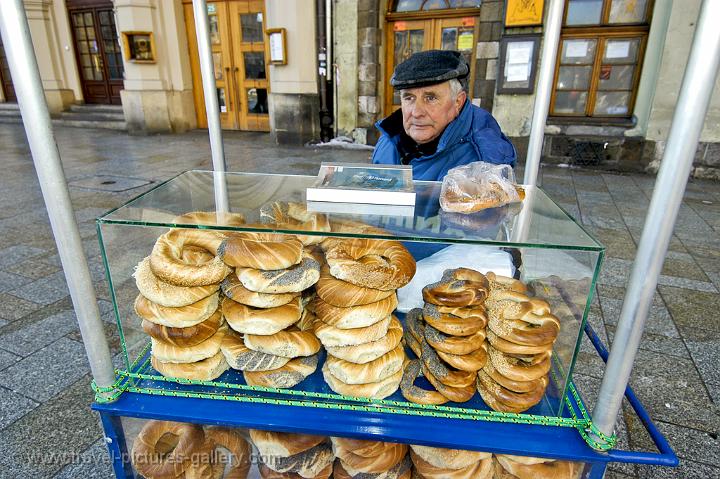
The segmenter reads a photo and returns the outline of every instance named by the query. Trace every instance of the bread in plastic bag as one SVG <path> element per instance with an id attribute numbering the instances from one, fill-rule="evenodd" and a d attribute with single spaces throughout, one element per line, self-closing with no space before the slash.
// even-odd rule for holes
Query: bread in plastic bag
<path id="1" fill-rule="evenodd" d="M 474 162 L 450 169 L 443 180 L 440 197 L 440 203 L 442 210 L 448 212 L 471 213 L 520 201 L 524 198 L 524 190 L 516 185 L 514 173 L 510 165 L 499 165 L 483 162 Z"/>

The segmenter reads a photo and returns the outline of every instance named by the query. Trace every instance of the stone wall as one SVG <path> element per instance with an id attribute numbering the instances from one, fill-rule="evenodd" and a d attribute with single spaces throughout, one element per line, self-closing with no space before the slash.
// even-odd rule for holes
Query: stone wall
<path id="1" fill-rule="evenodd" d="M 381 113 L 380 98 L 378 90 L 378 82 L 380 70 L 380 54 L 381 30 L 379 26 L 380 10 L 379 0 L 357 0 L 357 19 L 358 23 L 357 44 L 358 51 L 357 60 L 358 113 L 357 118 L 357 128 L 367 128 L 367 142 L 375 144 L 378 134 L 373 125 Z"/>

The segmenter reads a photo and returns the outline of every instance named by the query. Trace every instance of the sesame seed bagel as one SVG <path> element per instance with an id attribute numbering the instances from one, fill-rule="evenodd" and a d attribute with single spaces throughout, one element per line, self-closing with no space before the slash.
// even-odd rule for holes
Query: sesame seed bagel
<path id="1" fill-rule="evenodd" d="M 213 426 L 205 428 L 205 434 L 206 440 L 210 441 L 213 445 L 212 449 L 214 453 L 218 453 L 220 448 L 227 450 L 232 455 L 227 472 L 223 475 L 223 479 L 246 479 L 250 470 L 252 458 L 251 456 L 252 450 L 250 446 L 243 436 L 235 429 L 224 427 Z M 223 467 L 220 472 L 225 472 L 224 469 L 225 464 L 221 464 Z"/>
<path id="2" fill-rule="evenodd" d="M 405 367 L 400 385 L 401 392 L 404 398 L 411 402 L 421 404 L 425 404 L 442 405 L 450 400 L 435 390 L 429 390 L 421 388 L 414 383 L 419 376 L 422 370 L 422 363 L 418 359 L 409 361 L 408 365 Z"/>
<path id="3" fill-rule="evenodd" d="M 531 381 L 543 377 L 549 372 L 551 365 L 551 354 L 547 352 L 527 357 L 522 359 L 505 354 L 497 350 L 491 345 L 488 349 L 489 362 L 497 372 L 503 376 L 515 381 Z"/>
<path id="4" fill-rule="evenodd" d="M 450 369 L 439 357 L 437 353 L 427 342 L 423 341 L 421 348 L 421 358 L 428 369 L 439 381 L 449 387 L 462 388 L 474 383 L 476 374 L 474 371 L 463 371 Z"/>
<path id="5" fill-rule="evenodd" d="M 225 357 L 229 365 L 234 369 L 244 371 L 265 371 L 278 369 L 288 363 L 291 359 L 259 352 L 251 350 L 245 346 L 242 335 L 237 333 L 230 328 L 221 342 L 221 351 Z"/>
<path id="6" fill-rule="evenodd" d="M 433 386 L 441 394 L 451 401 L 460 403 L 469 401 L 474 396 L 476 389 L 475 382 L 467 386 L 459 387 L 451 387 L 446 385 L 433 375 L 425 363 L 423 363 L 422 368 L 423 375 Z"/>
<path id="7" fill-rule="evenodd" d="M 530 381 L 516 381 L 508 378 L 499 373 L 493 366 L 491 361 L 488 361 L 482 370 L 492 379 L 497 383 L 509 390 L 512 391 L 521 393 L 533 391 L 545 380 L 546 376 L 541 377 Z"/>
<path id="8" fill-rule="evenodd" d="M 338 394 L 353 397 L 361 397 L 379 399 L 383 399 L 391 395 L 398 389 L 402 376 L 402 368 L 395 373 L 380 381 L 372 383 L 360 384 L 348 384 L 333 376 L 329 370 L 327 362 L 322 367 L 323 376 L 330 389 Z"/>
<path id="9" fill-rule="evenodd" d="M 346 281 L 339 280 L 330 274 L 330 270 L 327 264 L 323 264 L 320 273 L 320 277 L 315 287 L 318 296 L 327 303 L 339 307 L 349 307 L 369 304 L 377 302 L 390 296 L 395 294 L 395 290 L 389 290 L 385 291 L 377 289 L 365 288 Z"/>
<path id="10" fill-rule="evenodd" d="M 492 457 L 491 453 L 486 452 L 452 449 L 441 448 L 417 445 L 411 445 L 410 448 L 418 457 L 434 467 L 454 470 L 465 468 L 478 462 Z"/>
<path id="11" fill-rule="evenodd" d="M 177 328 L 160 325 L 146 320 L 142 320 L 142 325 L 143 331 L 155 339 L 174 346 L 185 347 L 189 347 L 194 346 L 208 339 L 217 332 L 218 329 L 224 322 L 221 311 L 219 309 L 206 320 L 193 326 Z"/>
<path id="12" fill-rule="evenodd" d="M 303 310 L 300 297 L 297 297 L 292 301 L 284 305 L 273 308 L 255 308 L 238 303 L 226 297 L 221 304 L 223 315 L 231 328 L 240 333 L 264 335 L 269 335 L 274 334 L 294 324 L 300 320 Z"/>
<path id="13" fill-rule="evenodd" d="M 476 309 L 476 315 L 464 318 L 450 314 L 439 312 L 436 305 L 426 302 L 423 309 L 423 318 L 425 322 L 440 331 L 449 335 L 456 336 L 472 336 L 485 328 L 487 324 L 487 317 L 481 307 Z"/>
<path id="14" fill-rule="evenodd" d="M 344 241 L 336 244 L 326 252 L 326 259 L 332 275 L 337 278 L 363 287 L 384 290 L 393 290 L 401 288 L 409 282 L 415 274 L 416 267 L 414 258 L 401 243 L 396 241 L 363 239 L 358 238 Z M 373 261 L 366 261 L 364 257 L 371 257 Z"/>
<path id="15" fill-rule="evenodd" d="M 182 364 L 178 363 L 169 363 L 163 362 L 151 355 L 151 364 L 153 368 L 164 376 L 169 377 L 193 380 L 210 381 L 215 379 L 222 375 L 229 367 L 222 353 L 220 352 L 211 357 L 198 362 Z"/>
<path id="16" fill-rule="evenodd" d="M 430 325 L 426 325 L 424 329 L 424 336 L 430 346 L 432 346 L 438 353 L 442 352 L 457 355 L 465 355 L 477 350 L 484 342 L 486 336 L 484 328 L 474 334 L 469 336 L 457 336 L 447 335 L 439 331 Z"/>
<path id="17" fill-rule="evenodd" d="M 146 477 L 158 478 L 179 477 L 192 465 L 192 453 L 201 447 L 205 439 L 203 427 L 192 424 L 166 421 L 148 420 L 133 443 L 131 455 L 132 464 L 136 471 Z M 168 441 L 162 440 L 169 436 L 173 438 Z"/>
<path id="18" fill-rule="evenodd" d="M 319 319 L 314 322 L 314 331 L 317 336 L 325 347 L 349 346 L 362 344 L 368 342 L 380 340 L 387 334 L 392 317 L 392 315 L 388 315 L 387 317 L 369 326 L 361 328 L 345 329 L 340 329 L 322 322 Z"/>
<path id="19" fill-rule="evenodd" d="M 283 366 L 277 369 L 265 371 L 244 371 L 243 373 L 246 383 L 251 386 L 258 386 L 282 389 L 294 387 L 315 371 L 317 367 L 318 361 L 317 353 L 315 355 L 304 357 L 299 357 L 291 360 Z"/>
<path id="20" fill-rule="evenodd" d="M 310 287 L 316 283 L 320 276 L 320 265 L 318 261 L 309 254 L 304 254 L 300 262 L 285 269 L 269 270 L 265 270 L 250 268 L 236 268 L 236 274 L 239 280 L 246 289 L 261 293 L 298 293 Z"/>
<path id="21" fill-rule="evenodd" d="M 333 442 L 333 451 L 336 457 L 338 458 L 347 466 L 367 474 L 376 474 L 385 472 L 391 469 L 401 462 L 406 457 L 408 449 L 408 445 L 402 444 L 374 441 L 364 441 L 352 440 L 348 443 L 339 438 L 332 438 Z M 362 455 L 357 453 L 354 447 L 359 446 L 359 450 L 374 448 L 374 444 L 378 445 L 376 448 L 381 450 L 373 455 Z"/>
<path id="22" fill-rule="evenodd" d="M 390 322 L 386 335 L 377 340 L 356 345 L 344 346 L 325 346 L 328 354 L 338 358 L 358 364 L 364 364 L 374 360 L 388 353 L 397 347 L 401 342 L 403 333 L 402 330 L 402 324 L 393 316 Z"/>
<path id="23" fill-rule="evenodd" d="M 157 239 L 150 256 L 150 266 L 154 274 L 163 281 L 180 286 L 204 286 L 222 281 L 231 271 L 215 254 L 223 239 L 213 231 L 177 228 L 165 233 Z"/>
<path id="24" fill-rule="evenodd" d="M 481 305 L 485 300 L 489 291 L 489 283 L 485 276 L 478 272 L 467 268 L 446 269 L 440 281 L 426 286 L 422 290 L 423 298 L 425 301 L 436 305 L 440 305 L 452 307 L 463 307 Z"/>
<path id="25" fill-rule="evenodd" d="M 403 346 L 399 344 L 395 349 L 380 357 L 367 363 L 360 364 L 336 358 L 330 355 L 326 358 L 326 363 L 329 370 L 335 377 L 347 384 L 361 384 L 380 381 L 400 371 L 406 358 Z"/>
<path id="26" fill-rule="evenodd" d="M 195 363 L 214 356 L 220 352 L 220 346 L 228 327 L 222 324 L 218 329 L 210 338 L 198 344 L 191 346 L 180 347 L 151 337 L 151 342 L 152 354 L 156 359 L 165 363 Z"/>
<path id="27" fill-rule="evenodd" d="M 236 274 L 230 274 L 221 282 L 220 287 L 224 295 L 233 300 L 239 303 L 258 308 L 271 308 L 281 306 L 288 303 L 297 297 L 301 293 L 288 293 L 280 294 L 262 293 L 251 291 L 244 287 L 238 278 Z"/>
<path id="28" fill-rule="evenodd" d="M 437 350 L 438 357 L 449 365 L 459 370 L 464 371 L 472 372 L 480 370 L 485 366 L 488 357 L 487 350 L 487 346 L 484 341 L 477 350 L 465 355 L 456 355 Z"/>
<path id="29" fill-rule="evenodd" d="M 523 393 L 519 393 L 511 391 L 495 382 L 484 371 L 479 371 L 477 377 L 477 389 L 485 403 L 495 411 L 504 412 L 519 413 L 523 412 L 537 404 L 542 400 L 547 384 L 546 378 L 541 382 L 539 387 L 531 391 Z"/>
<path id="30" fill-rule="evenodd" d="M 224 263 L 235 267 L 268 270 L 286 269 L 300 262 L 302 258 L 303 245 L 298 239 L 291 235 L 287 235 L 271 233 L 247 232 L 228 234 L 227 238 L 223 240 L 217 249 L 217 254 Z M 267 226 L 259 225 L 264 228 Z"/>
<path id="31" fill-rule="evenodd" d="M 496 349 L 501 352 L 509 354 L 529 355 L 533 355 L 551 351 L 553 343 L 536 345 L 523 345 L 508 341 L 498 336 L 489 328 L 486 332 L 488 342 Z"/>
<path id="32" fill-rule="evenodd" d="M 577 470 L 580 466 L 572 462 L 566 461 L 551 461 L 530 465 L 520 463 L 509 459 L 509 456 L 497 455 L 496 460 L 504 469 L 519 479 L 572 479 L 575 475 Z"/>
<path id="33" fill-rule="evenodd" d="M 251 429 L 247 430 L 253 443 L 262 457 L 290 457 L 308 450 L 325 442 L 327 438 L 324 436 L 279 432 Z"/>
<path id="34" fill-rule="evenodd" d="M 173 328 L 187 328 L 204 322 L 217 311 L 219 303 L 219 294 L 216 292 L 194 303 L 185 306 L 177 307 L 168 307 L 160 305 L 139 294 L 136 298 L 134 305 L 135 312 L 141 318 L 152 323 Z"/>
<path id="35" fill-rule="evenodd" d="M 349 329 L 369 326 L 377 322 L 391 314 L 395 309 L 398 303 L 396 294 L 392 294 L 386 298 L 374 303 L 369 304 L 343 308 L 332 305 L 324 301 L 320 298 L 316 298 L 314 308 L 317 317 L 325 323 L 340 329 Z"/>
<path id="36" fill-rule="evenodd" d="M 136 279 L 136 285 L 141 294 L 150 301 L 162 306 L 176 308 L 190 305 L 204 299 L 219 290 L 219 284 L 213 284 L 202 286 L 195 286 L 187 287 L 174 285 L 163 281 L 154 275 L 150 266 L 150 257 L 145 257 L 137 266 L 132 276 Z"/>
<path id="37" fill-rule="evenodd" d="M 324 232 L 328 232 L 332 229 L 326 215 L 308 211 L 305 205 L 301 203 L 291 202 L 275 202 L 263 206 L 260 210 L 260 217 L 262 222 L 268 224 L 273 224 L 282 228 L 299 231 Z M 298 235 L 297 239 L 301 241 L 305 246 L 313 245 L 321 243 L 325 238 L 324 236 L 314 235 Z"/>
<path id="38" fill-rule="evenodd" d="M 484 459 L 474 462 L 462 468 L 455 469 L 436 467 L 425 460 L 412 450 L 410 454 L 415 469 L 420 476 L 425 479 L 492 479 L 494 467 L 492 457 L 488 457 Z"/>
<path id="39" fill-rule="evenodd" d="M 290 358 L 294 358 L 302 356 L 310 356 L 317 353 L 321 349 L 321 344 L 315 335 L 311 330 L 302 330 L 295 325 L 271 335 L 260 335 L 246 334 L 244 338 L 244 342 L 247 347 L 252 350 L 263 353 Z"/>

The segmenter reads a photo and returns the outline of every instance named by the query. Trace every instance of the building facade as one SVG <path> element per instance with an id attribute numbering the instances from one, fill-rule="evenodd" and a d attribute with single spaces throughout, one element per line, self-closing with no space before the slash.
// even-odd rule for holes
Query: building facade
<path id="1" fill-rule="evenodd" d="M 472 68 L 467 91 L 471 101 L 492 113 L 523 155 L 528 138 L 540 62 L 552 61 L 555 71 L 543 153 L 545 161 L 635 171 L 656 169 L 665 144 L 701 1 L 641 0 L 566 0 L 558 57 L 546 59 L 539 56 L 547 7 L 542 0 L 219 0 L 208 3 L 211 44 L 222 128 L 269 132 L 280 142 L 302 142 L 320 138 L 324 129 L 372 145 L 378 137 L 373 124 L 400 106 L 388 82 L 395 65 L 417 50 L 454 49 L 462 51 Z M 180 132 L 207 125 L 191 0 L 24 0 L 50 111 L 55 115 L 78 103 L 120 105 L 130 132 Z M 692 175 L 720 179 L 720 85 L 716 84 Z M 15 101 L 14 90 L 0 44 L 0 101 Z"/>

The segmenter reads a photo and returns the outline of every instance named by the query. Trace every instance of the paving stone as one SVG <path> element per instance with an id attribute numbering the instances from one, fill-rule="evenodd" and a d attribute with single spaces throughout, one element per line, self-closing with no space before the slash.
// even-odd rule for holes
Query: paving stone
<path id="1" fill-rule="evenodd" d="M 688 328 L 682 331 L 685 343 L 700 374 L 706 384 L 709 382 L 720 383 L 720 372 L 717 367 L 720 363 L 720 337 L 717 333 L 699 329 L 692 329 Z"/>
<path id="2" fill-rule="evenodd" d="M 4 335 L 0 335 L 0 347 L 23 356 L 28 356 L 38 350 L 48 345 L 77 328 L 77 319 L 73 310 L 67 310 L 33 323 L 20 329 Z"/>
<path id="3" fill-rule="evenodd" d="M 37 401 L 44 401 L 54 396 L 73 383 L 89 371 L 89 367 L 83 347 L 75 341 L 65 338 L 60 338 L 55 342 L 38 351 L 0 372 L 0 385 L 15 391 L 21 391 L 24 395 Z"/>
<path id="4" fill-rule="evenodd" d="M 659 290 L 670 312 L 677 327 L 681 330 L 698 328 L 720 333 L 720 315 L 716 314 L 720 306 L 720 296 L 716 293 L 704 292 L 666 286 L 660 286 Z"/>
<path id="5" fill-rule="evenodd" d="M 606 258 L 612 258 L 630 260 L 634 260 L 636 249 L 633 239 L 629 232 L 618 229 L 609 229 L 592 226 L 587 226 L 588 231 L 606 247 Z"/>
<path id="6" fill-rule="evenodd" d="M 632 261 L 611 257 L 606 258 L 601 268 L 601 272 L 597 282 L 602 285 L 609 285 L 622 288 L 625 287 L 632 268 Z"/>
<path id="7" fill-rule="evenodd" d="M 61 269 L 59 266 L 50 265 L 41 261 L 36 258 L 17 263 L 5 269 L 8 272 L 13 273 L 33 279 L 38 279 L 43 278 L 51 274 L 55 273 Z"/>
<path id="8" fill-rule="evenodd" d="M 690 359 L 691 357 L 684 341 L 679 337 L 671 337 L 661 334 L 655 334 L 645 329 L 640 345 L 641 349 L 684 358 Z M 608 325 L 607 328 L 610 339 L 610 345 L 612 343 L 616 329 L 615 325 Z"/>
<path id="9" fill-rule="evenodd" d="M 44 249 L 34 247 L 22 244 L 18 244 L 0 250 L 0 269 L 4 269 L 7 267 L 30 258 L 41 255 L 46 252 Z"/>
<path id="10" fill-rule="evenodd" d="M 0 317 L 8 321 L 14 321 L 42 308 L 42 305 L 32 301 L 25 300 L 9 294 L 0 293 Z"/>
<path id="11" fill-rule="evenodd" d="M 698 291 L 717 293 L 717 288 L 710 282 L 702 281 L 698 281 L 690 279 L 661 275 L 658 279 L 658 285 L 671 286 Z"/>
<path id="12" fill-rule="evenodd" d="M 24 299 L 46 305 L 51 304 L 69 295 L 63 272 L 59 271 L 48 276 L 24 285 L 9 292 L 11 295 Z"/>
<path id="13" fill-rule="evenodd" d="M 646 321 L 645 327 L 645 331 L 652 333 L 666 336 L 672 338 L 680 338 L 679 333 L 668 310 L 662 302 L 655 300 L 651 306 L 649 316 Z M 613 326 L 617 325 L 620 317 L 622 305 L 622 300 L 620 299 L 601 297 L 600 300 L 602 307 L 605 323 L 609 326 Z"/>
<path id="14" fill-rule="evenodd" d="M 103 438 L 94 443 L 87 449 L 77 456 L 76 460 L 67 466 L 54 476 L 54 479 L 75 479 L 79 478 L 88 479 L 110 479 L 115 478 L 110 457 Z"/>
<path id="15" fill-rule="evenodd" d="M 639 469 L 639 479 L 688 479 L 692 478 L 713 479 L 720 479 L 720 468 L 711 465 L 685 460 L 681 460 L 679 466 L 675 468 L 656 466 L 644 466 Z"/>
<path id="16" fill-rule="evenodd" d="M 28 283 L 32 282 L 32 279 L 24 276 L 3 271 L 0 271 L 0 293 L 8 292 Z"/>
<path id="17" fill-rule="evenodd" d="M 33 409 L 38 406 L 38 402 L 31 400 L 23 395 L 0 386 L 0 395 L 2 395 L 2 401 L 0 401 L 0 431 Z"/>
<path id="18" fill-rule="evenodd" d="M 0 371 L 14 364 L 18 361 L 22 359 L 21 356 L 17 355 L 5 350 L 0 349 Z"/>

